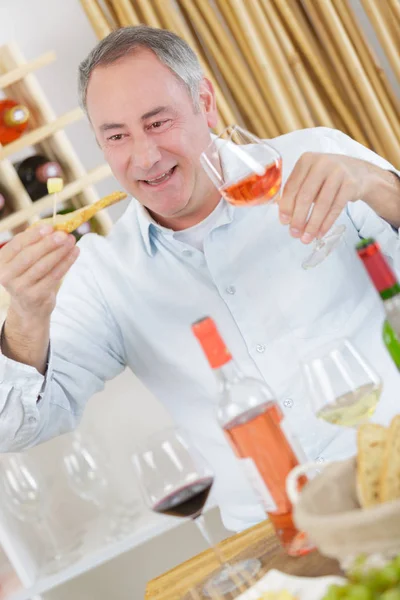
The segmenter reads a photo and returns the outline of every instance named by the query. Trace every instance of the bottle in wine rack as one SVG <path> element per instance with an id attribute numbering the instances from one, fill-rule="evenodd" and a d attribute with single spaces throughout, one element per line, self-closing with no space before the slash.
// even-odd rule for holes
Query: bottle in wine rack
<path id="1" fill-rule="evenodd" d="M 304 456 L 301 449 L 288 428 L 280 408 L 267 385 L 262 381 L 244 376 L 237 367 L 223 341 L 212 318 L 207 317 L 193 324 L 192 329 L 217 377 L 220 395 L 217 412 L 217 418 L 232 448 L 239 459 L 269 518 L 282 545 L 290 556 L 296 556 L 308 553 L 312 548 L 305 534 L 297 530 L 292 517 L 292 506 L 286 492 L 286 479 L 291 470 L 303 460 Z M 300 487 L 306 483 L 304 476 L 300 481 Z"/>
<path id="2" fill-rule="evenodd" d="M 382 336 L 385 345 L 389 353 L 397 368 L 400 370 L 400 285 L 394 273 L 383 254 L 377 242 L 371 237 L 360 242 L 356 247 L 357 252 L 363 263 L 370 277 L 373 284 L 381 297 L 386 315 L 386 319 L 383 324 Z"/>
<path id="3" fill-rule="evenodd" d="M 5 196 L 0 192 L 0 219 L 4 218 L 6 216 L 7 208 Z"/>
<path id="4" fill-rule="evenodd" d="M 81 225 L 74 231 L 72 233 L 75 237 L 78 242 L 84 234 L 89 233 L 92 231 L 91 221 L 87 221 Z M 58 211 L 57 210 L 57 214 L 67 214 L 74 211 L 76 209 L 73 207 L 69 207 Z"/>
<path id="5" fill-rule="evenodd" d="M 0 189 L 0 222 L 4 218 L 10 213 L 10 209 L 7 200 L 7 193 Z M 7 231 L 0 231 L 0 249 L 9 242 L 12 236 L 11 232 Z"/>
<path id="6" fill-rule="evenodd" d="M 47 179 L 54 177 L 63 177 L 62 169 L 58 162 L 50 160 L 50 159 L 43 155 L 32 155 L 16 165 L 18 175 L 32 200 L 35 201 L 47 195 Z"/>
<path id="7" fill-rule="evenodd" d="M 0 101 L 0 144 L 5 145 L 19 138 L 26 129 L 30 115 L 28 107 L 22 105 L 11 99 L 4 99 Z"/>

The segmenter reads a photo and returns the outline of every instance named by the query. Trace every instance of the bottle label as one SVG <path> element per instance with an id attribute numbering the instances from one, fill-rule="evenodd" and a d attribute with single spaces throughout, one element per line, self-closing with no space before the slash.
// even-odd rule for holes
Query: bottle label
<path id="1" fill-rule="evenodd" d="M 306 463 L 308 459 L 300 443 L 297 438 L 292 431 L 288 423 L 287 419 L 284 418 L 280 423 L 280 426 L 283 432 L 295 455 L 300 464 Z"/>
<path id="2" fill-rule="evenodd" d="M 245 458 L 240 460 L 240 462 L 247 478 L 265 511 L 269 513 L 276 512 L 277 508 L 276 504 L 273 498 L 259 472 L 252 458 Z"/>

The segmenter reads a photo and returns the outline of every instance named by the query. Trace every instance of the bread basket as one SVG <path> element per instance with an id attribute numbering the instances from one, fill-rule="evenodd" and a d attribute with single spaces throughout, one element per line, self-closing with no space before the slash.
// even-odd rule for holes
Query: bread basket
<path id="1" fill-rule="evenodd" d="M 396 500 L 365 509 L 361 509 L 357 496 L 356 469 L 356 457 L 344 461 L 321 464 L 317 463 L 307 463 L 292 470 L 287 479 L 287 493 L 294 507 L 294 520 L 298 528 L 307 533 L 311 540 L 322 554 L 338 560 L 343 570 L 347 570 L 352 564 L 355 558 L 362 554 L 367 556 L 366 566 L 381 566 L 400 553 L 400 500 Z M 315 470 L 321 470 L 299 493 L 297 484 L 299 477 Z"/>

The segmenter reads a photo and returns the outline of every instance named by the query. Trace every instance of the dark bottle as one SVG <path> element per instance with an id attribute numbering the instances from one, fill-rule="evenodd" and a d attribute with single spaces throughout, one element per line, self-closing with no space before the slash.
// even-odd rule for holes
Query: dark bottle
<path id="1" fill-rule="evenodd" d="M 47 180 L 51 177 L 62 177 L 63 175 L 61 167 L 58 162 L 52 161 L 45 156 L 41 155 L 35 155 L 27 158 L 17 165 L 17 172 L 21 180 L 29 195 L 33 201 L 40 199 L 48 194 L 47 187 Z"/>
<path id="2" fill-rule="evenodd" d="M 6 200 L 4 195 L 3 195 L 0 190 L 0 219 L 4 218 L 6 215 L 6 211 L 7 209 L 6 204 Z"/>
<path id="3" fill-rule="evenodd" d="M 84 234 L 91 232 L 91 225 L 89 220 L 81 225 L 74 231 L 72 233 L 75 237 L 78 242 Z M 73 207 L 68 207 L 68 208 L 61 210 L 57 211 L 57 214 L 64 215 L 62 214 L 67 214 L 74 211 L 76 209 Z"/>

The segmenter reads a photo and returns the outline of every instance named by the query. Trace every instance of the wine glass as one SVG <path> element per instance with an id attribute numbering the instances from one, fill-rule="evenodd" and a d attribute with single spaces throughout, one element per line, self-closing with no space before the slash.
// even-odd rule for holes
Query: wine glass
<path id="1" fill-rule="evenodd" d="M 217 547 L 213 545 L 204 522 L 203 510 L 214 481 L 214 474 L 204 458 L 188 439 L 184 432 L 170 427 L 150 436 L 138 449 L 133 458 L 134 466 L 147 503 L 154 512 L 176 517 L 191 518 L 198 527 L 207 544 L 213 549 L 222 569 L 204 585 L 203 593 L 209 597 L 213 591 L 222 595 L 241 589 L 244 583 L 251 581 L 260 568 L 260 562 L 254 558 L 230 564 L 226 563 Z"/>
<path id="2" fill-rule="evenodd" d="M 368 421 L 375 411 L 382 389 L 382 381 L 367 362 L 347 339 L 341 339 L 316 350 L 313 354 L 305 358 L 301 364 L 302 369 L 312 405 L 317 417 L 335 425 L 356 428 L 363 423 Z"/>
<path id="3" fill-rule="evenodd" d="M 58 570 L 71 562 L 72 556 L 68 556 L 61 551 L 58 541 L 53 532 L 48 519 L 48 512 L 50 497 L 49 491 L 43 480 L 27 456 L 16 455 L 1 456 L 0 467 L 0 480 L 1 498 L 7 508 L 18 520 L 36 525 L 45 533 L 50 550 L 51 562 L 44 567 L 47 574 Z"/>
<path id="4" fill-rule="evenodd" d="M 84 439 L 76 432 L 71 439 L 70 445 L 65 449 L 63 457 L 63 465 L 71 489 L 81 498 L 95 505 L 100 513 L 109 515 L 106 527 L 106 541 L 113 541 L 129 532 L 129 521 L 132 516 L 126 507 L 122 506 L 117 494 L 112 488 L 108 471 L 104 466 L 105 459 L 103 459 L 93 443 Z"/>
<path id="5" fill-rule="evenodd" d="M 281 191 L 282 179 L 282 159 L 278 151 L 264 140 L 237 125 L 232 125 L 224 129 L 221 134 L 215 137 L 200 157 L 200 161 L 203 168 L 224 199 L 231 204 L 237 206 L 250 206 L 271 203 L 278 197 Z M 338 225 L 332 227 L 324 237 L 314 241 L 314 247 L 311 253 L 302 263 L 304 270 L 317 266 L 328 256 L 341 240 L 346 229 L 345 225 Z"/>

